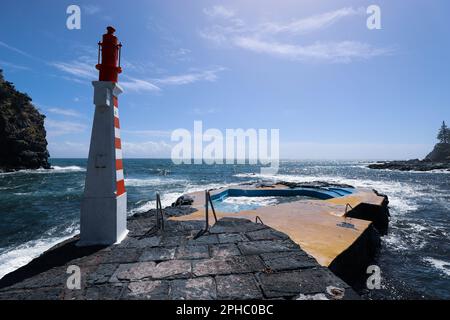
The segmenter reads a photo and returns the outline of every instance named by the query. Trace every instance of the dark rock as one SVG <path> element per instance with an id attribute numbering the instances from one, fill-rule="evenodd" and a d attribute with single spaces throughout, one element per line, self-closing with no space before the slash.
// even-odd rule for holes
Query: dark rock
<path id="1" fill-rule="evenodd" d="M 146 300 L 150 299 L 155 300 L 163 300 L 168 298 L 169 292 L 169 281 L 140 281 L 138 282 L 131 282 L 128 286 L 123 298 L 125 299 L 140 300 Z"/>
<path id="2" fill-rule="evenodd" d="M 0 70 L 0 171 L 11 171 L 25 169 L 37 169 L 42 168 L 49 169 L 50 165 L 48 161 L 49 155 L 47 149 L 46 132 L 44 126 L 44 122 L 45 116 L 41 114 L 31 102 L 31 98 L 27 95 L 16 90 L 13 84 L 4 80 L 2 70 Z"/>
<path id="3" fill-rule="evenodd" d="M 448 143 L 440 143 L 436 144 L 432 152 L 427 155 L 425 159 L 426 160 L 434 162 L 450 162 L 450 144 Z"/>
<path id="4" fill-rule="evenodd" d="M 175 280 L 171 282 L 171 298 L 177 300 L 213 300 L 217 298 L 216 285 L 214 279 L 210 277 L 203 277 L 199 278 L 195 278 L 184 280 Z"/>
<path id="5" fill-rule="evenodd" d="M 184 195 L 182 196 L 180 196 L 173 204 L 172 202 L 172 207 L 176 207 L 186 205 L 191 205 L 194 201 L 195 200 L 191 197 Z"/>
<path id="6" fill-rule="evenodd" d="M 369 168 L 374 169 L 383 169 L 405 171 L 418 171 L 445 170 L 450 170 L 450 144 L 446 143 L 437 143 L 432 152 L 427 155 L 425 159 L 421 160 L 415 159 L 404 161 L 395 161 L 379 162 L 372 164 L 368 165 Z"/>
<path id="7" fill-rule="evenodd" d="M 202 259 L 209 258 L 209 253 L 208 246 L 206 245 L 182 245 L 184 246 L 179 246 L 177 249 L 176 258 L 179 259 Z"/>
<path id="8" fill-rule="evenodd" d="M 285 270 L 300 269 L 307 268 L 311 268 L 317 265 L 317 262 L 313 258 L 309 256 L 303 252 L 300 251 L 296 252 L 281 252 L 265 253 L 260 255 L 265 264 L 269 269 L 274 271 Z"/>
<path id="9" fill-rule="evenodd" d="M 287 298 L 295 296 L 299 294 L 306 294 L 327 293 L 327 286 L 332 286 L 345 289 L 350 287 L 327 269 L 321 267 L 319 268 L 292 271 L 279 273 L 264 273 L 259 275 L 259 279 L 263 290 L 266 297 L 271 298 Z"/>
<path id="10" fill-rule="evenodd" d="M 227 257 L 231 256 L 242 255 L 241 254 L 238 248 L 235 244 L 230 243 L 228 244 L 224 244 L 212 245 L 211 248 L 211 253 L 212 257 Z"/>
<path id="11" fill-rule="evenodd" d="M 217 290 L 218 298 L 227 300 L 248 299 L 262 299 L 262 294 L 260 289 L 259 289 L 255 279 L 252 274 L 245 274 L 241 275 L 216 276 Z"/>

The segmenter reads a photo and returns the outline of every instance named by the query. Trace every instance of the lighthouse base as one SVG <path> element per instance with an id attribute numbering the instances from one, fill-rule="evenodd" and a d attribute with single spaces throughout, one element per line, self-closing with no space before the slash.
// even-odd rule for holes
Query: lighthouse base
<path id="1" fill-rule="evenodd" d="M 80 241 L 76 244 L 79 246 L 109 245 L 120 243 L 126 236 L 128 232 L 126 228 L 127 216 L 127 194 L 125 193 L 117 197 L 85 197 L 82 202 L 81 209 Z"/>

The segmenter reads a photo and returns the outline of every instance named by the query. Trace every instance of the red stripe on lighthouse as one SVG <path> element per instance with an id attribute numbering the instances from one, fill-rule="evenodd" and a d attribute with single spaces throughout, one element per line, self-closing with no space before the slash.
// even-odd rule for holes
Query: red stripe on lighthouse
<path id="1" fill-rule="evenodd" d="M 117 181 L 116 186 L 117 191 L 116 192 L 116 196 L 119 196 L 125 193 L 126 192 L 125 187 L 124 180 L 119 180 L 121 181 Z"/>
<path id="2" fill-rule="evenodd" d="M 121 154 L 122 154 L 121 146 L 120 131 L 120 127 L 118 109 L 118 100 L 116 96 L 113 97 L 114 113 L 114 118 L 115 136 L 114 140 L 116 153 L 116 196 L 118 197 L 126 192 L 123 174 L 123 163 Z"/>
<path id="3" fill-rule="evenodd" d="M 115 138 L 115 148 L 117 149 L 121 149 L 121 139 L 119 138 Z"/>
<path id="4" fill-rule="evenodd" d="M 116 159 L 116 170 L 123 170 L 123 163 L 122 159 Z"/>

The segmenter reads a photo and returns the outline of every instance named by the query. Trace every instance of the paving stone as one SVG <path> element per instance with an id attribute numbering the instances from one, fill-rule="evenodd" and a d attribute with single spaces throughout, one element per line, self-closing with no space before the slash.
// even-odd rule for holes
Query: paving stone
<path id="1" fill-rule="evenodd" d="M 171 282 L 171 298 L 177 300 L 213 300 L 217 298 L 216 287 L 215 280 L 211 277 L 203 277 L 199 278 L 195 278 L 184 280 L 175 280 Z"/>
<path id="2" fill-rule="evenodd" d="M 127 237 L 124 241 L 120 243 L 117 247 L 122 248 L 122 247 L 131 248 L 144 248 L 155 247 L 159 246 L 159 245 L 161 241 L 161 236 L 150 236 L 152 237 L 147 237 L 140 239 L 141 238 L 131 237 Z"/>
<path id="3" fill-rule="evenodd" d="M 226 233 L 224 234 L 218 234 L 219 242 L 220 243 L 236 243 L 244 241 L 248 241 L 248 237 L 247 239 L 243 234 L 235 233 Z"/>
<path id="4" fill-rule="evenodd" d="M 175 248 L 160 247 L 156 247 L 154 248 L 145 249 L 142 255 L 140 256 L 139 261 L 156 261 L 169 260 L 174 259 L 175 255 Z"/>
<path id="5" fill-rule="evenodd" d="M 265 253 L 270 252 L 291 251 L 296 248 L 289 242 L 281 240 L 264 240 L 262 241 L 252 241 L 239 243 L 238 246 L 241 251 L 243 255 L 251 255 Z"/>
<path id="6" fill-rule="evenodd" d="M 112 276 L 109 282 L 117 282 L 123 280 L 131 281 L 138 280 L 151 277 L 153 273 L 156 266 L 156 262 L 138 262 L 140 263 L 121 264 Z"/>
<path id="7" fill-rule="evenodd" d="M 273 229 L 267 228 L 268 229 L 264 229 L 255 231 L 247 232 L 246 235 L 249 239 L 254 241 L 257 240 L 274 240 L 278 239 L 281 240 L 290 239 L 287 235 L 283 233 Z"/>
<path id="8" fill-rule="evenodd" d="M 161 240 L 160 245 L 161 246 L 175 247 L 186 243 L 187 239 L 187 237 L 182 235 L 183 236 L 176 236 L 164 235 Z"/>
<path id="9" fill-rule="evenodd" d="M 142 249 L 130 248 L 115 248 L 115 249 L 108 252 L 102 260 L 103 263 L 122 263 L 120 264 L 138 261 L 139 256 L 142 254 Z"/>
<path id="10" fill-rule="evenodd" d="M 231 300 L 240 299 L 262 299 L 263 297 L 261 290 L 258 286 L 254 277 L 252 274 L 245 274 L 241 275 L 216 276 L 217 290 L 217 294 L 219 299 Z"/>
<path id="11" fill-rule="evenodd" d="M 270 269 L 274 271 L 296 269 L 311 268 L 317 266 L 317 262 L 313 258 L 309 256 L 305 253 L 299 251 L 295 251 L 291 252 L 280 252 L 264 253 L 260 255 L 266 266 Z"/>
<path id="12" fill-rule="evenodd" d="M 263 273 L 258 275 L 259 281 L 266 297 L 269 298 L 293 297 L 302 294 L 307 295 L 319 293 L 326 293 L 326 288 L 329 286 L 334 286 L 340 288 L 348 288 L 348 285 L 338 278 L 327 269 L 320 267 L 321 268 L 307 269 L 276 273 Z"/>
<path id="13" fill-rule="evenodd" d="M 133 281 L 145 279 L 165 279 L 186 278 L 190 276 L 192 270 L 190 261 L 186 260 L 172 260 L 168 261 L 164 261 L 157 264 L 154 262 L 141 262 L 137 263 L 120 265 L 109 281 L 112 282 L 116 282 L 124 280 L 127 281 Z"/>
<path id="14" fill-rule="evenodd" d="M 169 261 L 160 262 L 153 271 L 152 278 L 156 279 L 160 279 L 186 278 L 191 276 L 192 269 L 191 262 L 187 260 L 173 260 Z"/>
<path id="15" fill-rule="evenodd" d="M 157 300 L 163 300 L 168 299 L 169 293 L 169 281 L 140 281 L 138 282 L 131 282 L 128 286 L 126 291 L 122 299 L 139 299 L 146 300 L 150 299 Z"/>
<path id="16" fill-rule="evenodd" d="M 117 264 L 100 264 L 97 269 L 87 275 L 87 280 L 86 280 L 89 285 L 98 284 L 102 284 L 108 282 L 111 277 L 118 268 L 120 266 Z"/>
<path id="17" fill-rule="evenodd" d="M 57 287 L 63 289 L 66 287 L 66 283 L 67 279 L 70 275 L 66 273 L 67 268 L 63 267 L 59 267 L 57 268 L 51 269 L 43 272 L 35 276 L 28 278 L 5 289 L 10 290 L 33 289 L 37 288 L 50 287 Z"/>
<path id="18" fill-rule="evenodd" d="M 63 296 L 63 288 L 36 288 L 32 290 L 24 290 L 5 292 L 0 293 L 0 301 L 3 300 L 61 300 Z"/>
<path id="19" fill-rule="evenodd" d="M 218 244 L 219 242 L 218 236 L 215 234 L 211 234 L 213 235 L 204 235 L 196 239 L 189 239 L 187 242 L 187 244 L 193 245 L 204 244 Z"/>
<path id="20" fill-rule="evenodd" d="M 231 256 L 229 257 L 221 257 L 202 260 L 194 261 L 193 264 L 193 272 L 195 276 L 214 275 L 223 274 L 244 273 L 260 271 L 264 271 L 264 266 L 261 260 L 258 256 Z"/>
<path id="21" fill-rule="evenodd" d="M 253 223 L 246 219 L 237 219 L 232 221 L 221 219 L 209 229 L 211 234 L 228 233 L 241 233 L 255 231 L 265 229 L 268 227 L 262 224 Z"/>
<path id="22" fill-rule="evenodd" d="M 123 285 L 115 285 L 109 284 L 107 285 L 101 285 L 89 287 L 86 289 L 85 298 L 87 300 L 119 300 L 123 291 Z"/>
<path id="23" fill-rule="evenodd" d="M 176 254 L 176 258 L 179 259 L 200 259 L 209 258 L 209 250 L 207 245 L 182 245 L 177 248 Z"/>
<path id="24" fill-rule="evenodd" d="M 214 257 L 225 257 L 241 255 L 241 253 L 238 248 L 235 244 L 219 244 L 217 245 L 211 245 L 210 250 L 211 248 L 211 256 Z"/>

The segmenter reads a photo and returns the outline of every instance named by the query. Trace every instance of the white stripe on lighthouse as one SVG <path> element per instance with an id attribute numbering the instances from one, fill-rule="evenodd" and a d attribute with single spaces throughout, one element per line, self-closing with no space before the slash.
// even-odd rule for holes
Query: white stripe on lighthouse
<path id="1" fill-rule="evenodd" d="M 115 138 L 120 138 L 120 129 L 116 128 L 115 129 Z"/>
<path id="2" fill-rule="evenodd" d="M 124 180 L 124 175 L 123 170 L 117 170 L 116 173 L 116 181 Z"/>
<path id="3" fill-rule="evenodd" d="M 115 149 L 116 160 L 121 159 L 122 159 L 122 150 L 120 149 Z"/>

